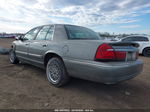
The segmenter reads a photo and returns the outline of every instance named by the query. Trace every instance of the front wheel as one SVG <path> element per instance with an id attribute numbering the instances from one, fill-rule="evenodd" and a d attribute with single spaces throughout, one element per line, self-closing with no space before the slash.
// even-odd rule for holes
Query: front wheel
<path id="1" fill-rule="evenodd" d="M 149 57 L 150 57 L 150 47 L 148 47 L 143 50 L 143 55 Z"/>
<path id="2" fill-rule="evenodd" d="M 17 57 L 16 56 L 15 52 L 14 52 L 12 48 L 9 53 L 9 59 L 12 64 L 16 64 L 20 62 L 19 61 Z"/>
<path id="3" fill-rule="evenodd" d="M 57 87 L 63 86 L 65 84 L 69 81 L 69 77 L 66 70 L 65 66 L 63 62 L 60 58 L 56 57 L 49 59 L 48 63 L 47 64 L 46 71 L 47 77 L 50 83 Z"/>

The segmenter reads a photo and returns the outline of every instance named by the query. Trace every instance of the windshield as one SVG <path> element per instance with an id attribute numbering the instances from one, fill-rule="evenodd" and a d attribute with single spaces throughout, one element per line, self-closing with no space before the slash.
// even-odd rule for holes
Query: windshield
<path id="1" fill-rule="evenodd" d="M 69 39 L 90 39 L 99 40 L 100 39 L 99 35 L 95 32 L 87 28 L 79 26 L 67 25 L 65 25 L 65 26 L 67 33 Z"/>

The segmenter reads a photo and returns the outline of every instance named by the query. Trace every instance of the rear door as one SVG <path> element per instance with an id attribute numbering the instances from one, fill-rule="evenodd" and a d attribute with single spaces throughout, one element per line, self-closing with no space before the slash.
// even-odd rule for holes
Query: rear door
<path id="1" fill-rule="evenodd" d="M 21 38 L 23 38 L 23 40 L 19 40 L 19 41 L 16 46 L 16 53 L 17 57 L 27 60 L 29 60 L 28 53 L 29 47 L 31 42 L 35 37 L 39 30 L 39 28 L 35 28 L 31 30 L 24 35 L 25 36 Z"/>
<path id="2" fill-rule="evenodd" d="M 43 54 L 47 51 L 48 47 L 48 45 L 52 39 L 54 30 L 54 26 L 52 25 L 48 25 L 50 26 L 43 26 L 39 32 L 34 40 L 30 43 L 29 50 L 29 57 L 32 61 L 33 62 L 41 65 L 42 63 L 43 65 Z"/>

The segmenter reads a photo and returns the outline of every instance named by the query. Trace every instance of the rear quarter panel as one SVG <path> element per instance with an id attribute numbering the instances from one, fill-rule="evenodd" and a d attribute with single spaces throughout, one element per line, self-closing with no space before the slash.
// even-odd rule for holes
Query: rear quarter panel
<path id="1" fill-rule="evenodd" d="M 69 40 L 65 42 L 65 43 L 67 50 L 67 51 L 64 56 L 66 58 L 73 59 L 88 60 L 94 60 L 97 49 L 99 45 L 101 45 L 102 42 L 96 43 L 93 42 L 93 40 Z"/>

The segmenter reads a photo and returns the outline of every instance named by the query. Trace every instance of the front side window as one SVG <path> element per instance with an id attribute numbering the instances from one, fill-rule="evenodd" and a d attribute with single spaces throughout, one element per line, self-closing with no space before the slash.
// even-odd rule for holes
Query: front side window
<path id="1" fill-rule="evenodd" d="M 37 36 L 36 39 L 37 40 L 45 40 L 47 34 L 50 28 L 50 26 L 44 26 L 40 31 Z"/>
<path id="2" fill-rule="evenodd" d="M 27 40 L 33 40 L 37 34 L 39 32 L 40 28 L 36 28 L 34 29 L 33 29 L 25 34 L 24 39 Z"/>
<path id="3" fill-rule="evenodd" d="M 65 25 L 66 31 L 69 39 L 90 39 L 99 40 L 100 38 L 97 33 L 87 28 L 78 26 L 69 25 Z"/>

